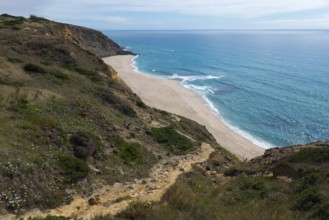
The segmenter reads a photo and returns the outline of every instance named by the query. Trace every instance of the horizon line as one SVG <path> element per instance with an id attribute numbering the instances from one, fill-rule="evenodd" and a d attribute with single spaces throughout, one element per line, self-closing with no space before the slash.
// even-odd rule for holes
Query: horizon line
<path id="1" fill-rule="evenodd" d="M 101 29 L 99 30 L 106 31 L 329 31 L 329 29 Z"/>

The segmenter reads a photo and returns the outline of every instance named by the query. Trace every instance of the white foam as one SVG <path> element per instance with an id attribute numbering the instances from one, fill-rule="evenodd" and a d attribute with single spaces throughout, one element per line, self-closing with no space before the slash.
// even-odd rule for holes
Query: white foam
<path id="1" fill-rule="evenodd" d="M 204 95 L 202 95 L 202 97 L 205 101 L 210 110 L 219 117 L 222 122 L 233 131 L 244 137 L 249 140 L 256 145 L 261 147 L 267 149 L 274 147 L 273 145 L 265 141 L 253 136 L 247 132 L 244 131 L 237 127 L 233 125 L 229 122 L 223 118 L 219 111 L 209 99 Z"/>
<path id="2" fill-rule="evenodd" d="M 140 56 L 138 55 L 134 56 L 131 60 L 131 65 L 134 71 L 138 73 L 143 73 L 141 72 L 140 72 L 137 64 L 136 59 Z"/>
<path id="3" fill-rule="evenodd" d="M 220 113 L 220 112 L 215 106 L 205 95 L 210 93 L 214 94 L 214 92 L 211 87 L 207 86 L 198 86 L 186 83 L 188 82 L 198 80 L 219 79 L 225 76 L 215 76 L 211 75 L 205 76 L 180 76 L 177 74 L 173 74 L 172 76 L 168 77 L 164 76 L 160 78 L 174 79 L 178 79 L 181 80 L 181 85 L 188 89 L 192 90 L 201 96 L 205 102 L 205 103 L 212 113 L 219 117 L 219 121 L 220 120 L 228 127 L 234 132 L 240 135 L 249 140 L 253 143 L 258 146 L 266 149 L 274 147 L 273 145 L 265 141 L 253 136 L 250 134 L 233 125 L 229 122 L 224 119 Z M 139 71 L 136 60 L 139 56 L 138 54 L 131 59 L 132 63 L 133 70 L 138 73 L 149 75 L 151 75 L 143 72 Z"/>
<path id="4" fill-rule="evenodd" d="M 176 79 L 180 80 L 184 82 L 191 81 L 201 80 L 218 79 L 225 77 L 223 76 L 215 76 L 211 75 L 203 76 L 183 76 L 176 74 L 174 74 L 170 77 L 168 78 L 172 79 Z"/>
<path id="5" fill-rule="evenodd" d="M 122 51 L 127 51 L 131 50 L 131 47 L 127 46 L 126 46 L 122 48 L 124 50 Z"/>

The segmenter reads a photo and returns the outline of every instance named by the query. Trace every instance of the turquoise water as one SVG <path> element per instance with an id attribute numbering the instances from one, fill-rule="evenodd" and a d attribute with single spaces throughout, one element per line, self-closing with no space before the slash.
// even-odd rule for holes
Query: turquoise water
<path id="1" fill-rule="evenodd" d="M 203 96 L 212 110 L 236 131 L 264 147 L 273 146 L 285 146 L 329 139 L 329 31 L 257 31 L 249 32 L 235 31 L 106 31 L 105 33 L 121 45 L 140 55 L 135 60 L 135 64 L 139 71 L 149 74 L 171 78 L 181 79 L 184 86 L 194 90 Z"/>

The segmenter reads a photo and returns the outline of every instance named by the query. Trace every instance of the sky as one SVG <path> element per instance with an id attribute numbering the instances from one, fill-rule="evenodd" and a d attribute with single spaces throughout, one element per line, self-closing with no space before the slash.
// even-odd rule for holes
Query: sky
<path id="1" fill-rule="evenodd" d="M 329 0 L 0 0 L 0 13 L 6 13 L 14 15 L 27 17 L 33 15 L 44 17 L 51 20 L 85 26 L 102 30 L 177 30 L 216 29 L 216 30 L 225 29 L 329 29 Z"/>

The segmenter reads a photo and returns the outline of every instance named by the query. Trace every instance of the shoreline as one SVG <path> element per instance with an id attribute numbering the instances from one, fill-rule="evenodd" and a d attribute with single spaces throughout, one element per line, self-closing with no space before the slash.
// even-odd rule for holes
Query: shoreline
<path id="1" fill-rule="evenodd" d="M 105 63 L 113 67 L 117 72 L 119 77 L 149 106 L 170 112 L 193 120 L 206 127 L 220 145 L 241 159 L 250 159 L 261 155 L 264 153 L 265 149 L 253 143 L 249 140 L 233 130 L 227 125 L 216 115 L 211 110 L 202 96 L 195 92 L 184 87 L 179 81 L 167 79 L 137 72 L 135 70 L 132 65 L 134 56 L 130 55 L 121 55 L 104 58 L 103 59 Z"/>

